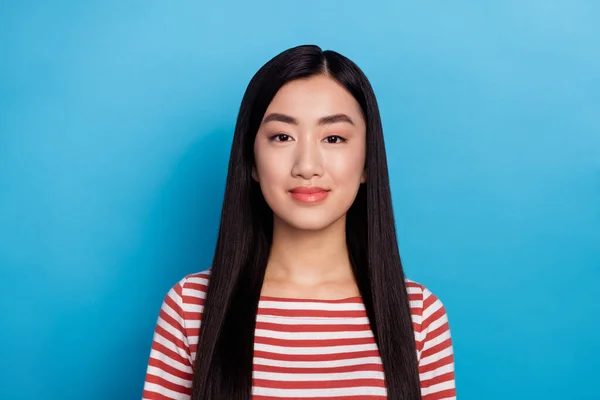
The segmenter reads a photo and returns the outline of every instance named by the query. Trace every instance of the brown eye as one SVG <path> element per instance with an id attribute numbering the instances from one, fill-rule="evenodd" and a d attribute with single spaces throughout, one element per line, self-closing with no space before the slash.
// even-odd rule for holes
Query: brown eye
<path id="1" fill-rule="evenodd" d="M 335 144 L 342 143 L 346 141 L 347 140 L 337 135 L 333 135 L 331 136 L 327 136 L 329 137 L 325 138 L 325 141 L 330 144 Z"/>
<path id="2" fill-rule="evenodd" d="M 272 141 L 276 141 L 283 142 L 291 140 L 291 136 L 290 136 L 286 134 L 278 134 L 271 136 L 269 139 Z"/>

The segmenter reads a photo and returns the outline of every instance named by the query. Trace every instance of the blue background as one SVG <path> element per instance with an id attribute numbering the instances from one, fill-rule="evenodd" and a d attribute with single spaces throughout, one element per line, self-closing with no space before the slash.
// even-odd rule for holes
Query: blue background
<path id="1" fill-rule="evenodd" d="M 3 2 L 0 11 L 0 351 L 0 399 L 132 399 L 140 397 L 154 325 L 163 296 L 183 275 L 208 268 L 212 257 L 234 123 L 241 98 L 249 79 L 263 63 L 286 48 L 311 42 L 338 51 L 356 61 L 370 78 L 379 100 L 384 124 L 401 252 L 408 276 L 428 286 L 447 306 L 455 345 L 459 399 L 596 399 L 600 349 L 598 289 L 600 282 L 600 3 L 596 1 L 438 1 L 420 2 L 308 1 L 276 2 L 124 1 L 106 0 L 101 2 L 29 1 Z"/>

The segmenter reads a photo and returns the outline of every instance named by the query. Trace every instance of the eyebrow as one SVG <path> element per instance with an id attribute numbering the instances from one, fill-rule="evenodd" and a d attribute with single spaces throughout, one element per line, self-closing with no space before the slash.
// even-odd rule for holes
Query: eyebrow
<path id="1" fill-rule="evenodd" d="M 328 125 L 341 122 L 345 122 L 354 125 L 354 123 L 351 118 L 347 115 L 342 113 L 332 115 L 323 117 L 318 120 L 318 125 Z M 265 124 L 273 121 L 277 121 L 294 125 L 299 125 L 298 120 L 291 116 L 279 113 L 271 113 L 265 117 L 261 124 Z"/>

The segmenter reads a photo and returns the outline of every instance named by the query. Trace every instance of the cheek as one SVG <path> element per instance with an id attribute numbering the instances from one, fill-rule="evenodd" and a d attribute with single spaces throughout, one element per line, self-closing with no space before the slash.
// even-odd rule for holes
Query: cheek
<path id="1" fill-rule="evenodd" d="M 255 157 L 257 174 L 261 188 L 265 196 L 268 196 L 270 192 L 274 192 L 279 188 L 285 185 L 289 169 L 289 167 L 286 163 L 286 157 L 282 157 L 278 154 L 274 154 L 264 150 L 260 150 Z"/>
<path id="2" fill-rule="evenodd" d="M 360 182 L 361 177 L 364 170 L 364 155 L 359 152 L 355 152 L 352 154 L 348 154 L 338 155 L 331 158 L 328 163 L 327 169 L 331 176 L 336 182 L 338 184 L 346 184 L 352 182 Z"/>
<path id="3" fill-rule="evenodd" d="M 254 148 L 254 153 L 255 167 L 257 175 L 260 181 L 268 179 L 268 174 L 271 170 L 272 159 L 272 155 L 268 153 L 267 149 L 265 148 L 264 143 L 259 142 L 259 140 L 257 137 Z"/>

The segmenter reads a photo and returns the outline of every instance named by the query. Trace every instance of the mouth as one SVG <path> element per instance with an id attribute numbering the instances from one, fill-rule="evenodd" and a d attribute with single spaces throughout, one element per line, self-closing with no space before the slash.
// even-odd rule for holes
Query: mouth
<path id="1" fill-rule="evenodd" d="M 297 187 L 289 191 L 293 199 L 299 202 L 306 204 L 312 204 L 320 202 L 324 200 L 328 195 L 329 190 L 317 187 Z"/>

